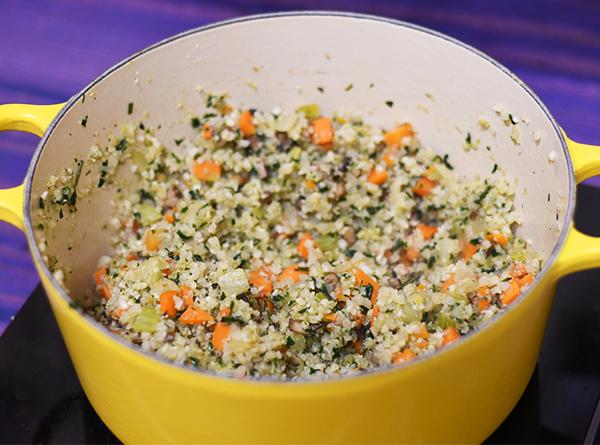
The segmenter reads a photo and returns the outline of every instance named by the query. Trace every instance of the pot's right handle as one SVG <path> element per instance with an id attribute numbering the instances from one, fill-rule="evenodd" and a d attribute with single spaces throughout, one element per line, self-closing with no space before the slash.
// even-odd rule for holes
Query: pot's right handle
<path id="1" fill-rule="evenodd" d="M 35 134 L 41 137 L 52 120 L 63 107 L 63 103 L 59 104 L 49 105 L 9 104 L 4 105 L 0 105 L 0 131 L 14 130 L 28 132 Z M 24 184 L 12 188 L 0 190 L 0 220 L 8 222 L 23 230 L 24 225 L 23 214 Z"/>
<path id="2" fill-rule="evenodd" d="M 582 270 L 600 267 L 600 238 L 587 235 L 577 230 L 572 223 L 563 248 L 554 264 L 551 273 L 557 278 Z M 578 184 L 587 179 L 593 176 L 600 175 L 600 147 L 586 144 L 582 144 L 571 140 L 565 134 L 565 139 L 569 149 L 573 163 L 575 179 Z"/>

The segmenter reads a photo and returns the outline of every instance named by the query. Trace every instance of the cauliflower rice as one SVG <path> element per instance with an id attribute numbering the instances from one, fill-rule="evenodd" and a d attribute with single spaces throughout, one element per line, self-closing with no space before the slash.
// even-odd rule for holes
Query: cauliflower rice
<path id="1" fill-rule="evenodd" d="M 487 179 L 463 180 L 456 175 L 448 157 L 421 146 L 410 123 L 385 131 L 354 117 L 321 117 L 317 104 L 306 105 L 293 112 L 232 109 L 222 96 L 208 95 L 209 112 L 190 121 L 197 134 L 194 140 L 161 141 L 143 124 L 127 126 L 121 139 L 102 149 L 95 147 L 85 163 L 102 163 L 98 187 L 114 185 L 114 173 L 120 165 L 131 168 L 138 181 L 135 193 L 121 191 L 113 203 L 113 255 L 100 258 L 94 280 L 98 303 L 88 311 L 111 331 L 149 351 L 175 362 L 238 377 L 271 376 L 282 378 L 336 375 L 405 362 L 437 351 L 498 314 L 528 287 L 541 266 L 541 258 L 514 232 L 521 219 L 514 209 L 514 190 L 496 170 Z M 81 164 L 50 180 L 48 191 L 40 197 L 40 212 L 72 206 Z"/>

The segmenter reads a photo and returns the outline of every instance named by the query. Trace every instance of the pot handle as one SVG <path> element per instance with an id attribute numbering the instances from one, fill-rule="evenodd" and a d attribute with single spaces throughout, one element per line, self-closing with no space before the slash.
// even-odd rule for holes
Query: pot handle
<path id="1" fill-rule="evenodd" d="M 44 133 L 57 113 L 63 108 L 64 104 L 45 105 L 11 104 L 0 105 L 0 131 L 14 130 L 27 132 L 35 134 L 41 137 Z M 24 226 L 23 207 L 24 191 L 25 185 L 22 184 L 16 187 L 0 190 L 0 220 L 6 221 L 23 230 Z"/>
<path id="2" fill-rule="evenodd" d="M 572 223 L 563 248 L 553 266 L 552 273 L 556 278 L 579 271 L 592 268 L 600 267 L 600 237 L 594 237 L 585 234 L 576 229 Z M 595 146 L 579 143 L 571 140 L 563 133 L 572 158 L 575 178 L 577 184 L 593 176 L 600 175 L 600 146 Z"/>

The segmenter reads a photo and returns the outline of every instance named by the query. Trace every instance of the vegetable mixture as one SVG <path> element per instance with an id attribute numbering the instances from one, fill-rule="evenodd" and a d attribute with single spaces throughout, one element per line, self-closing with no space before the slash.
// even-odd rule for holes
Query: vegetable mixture
<path id="1" fill-rule="evenodd" d="M 291 378 L 354 373 L 366 369 L 407 362 L 449 345 L 507 307 L 530 285 L 541 266 L 541 260 L 514 231 L 521 219 L 514 209 L 514 191 L 496 166 L 488 179 L 464 180 L 455 174 L 448 155 L 440 155 L 420 145 L 415 130 L 408 122 L 386 130 L 365 124 L 361 118 L 338 115 L 324 116 L 314 103 L 292 112 L 233 109 L 222 96 L 208 95 L 206 114 L 190 119 L 197 136 L 192 140 L 161 141 L 145 125 L 129 126 L 112 146 L 96 150 L 94 162 L 104 162 L 97 187 L 112 185 L 114 169 L 125 163 L 139 181 L 134 193 L 122 191 L 113 203 L 114 255 L 101 258 L 93 279 L 99 302 L 90 312 L 112 331 L 138 345 L 176 362 L 239 377 L 268 376 Z M 40 204 L 60 202 L 65 185 L 55 180 L 54 189 L 40 199 Z"/>

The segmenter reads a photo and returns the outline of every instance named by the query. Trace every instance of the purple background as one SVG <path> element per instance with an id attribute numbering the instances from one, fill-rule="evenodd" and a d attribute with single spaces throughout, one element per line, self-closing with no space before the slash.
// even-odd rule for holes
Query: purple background
<path id="1" fill-rule="evenodd" d="M 600 0 L 504 0 L 500 1 L 458 0 L 451 2 L 428 0 L 371 0 L 367 2 L 355 0 L 319 1 L 314 0 L 242 1 L 111 0 L 97 1 L 66 0 L 44 1 L 2 0 L 0 19 L 0 103 L 17 102 L 43 104 L 64 101 L 109 67 L 131 54 L 163 38 L 207 23 L 243 15 L 274 11 L 310 9 L 324 9 L 362 12 L 387 16 L 415 23 L 441 31 L 477 47 L 510 68 L 536 91 L 572 139 L 600 145 Z M 5 224 L 0 225 L 0 333 L 38 282 L 24 237 L 19 231 Z M 8 132 L 0 135 L 0 188 L 14 186 L 22 181 L 38 138 L 31 135 Z"/>

